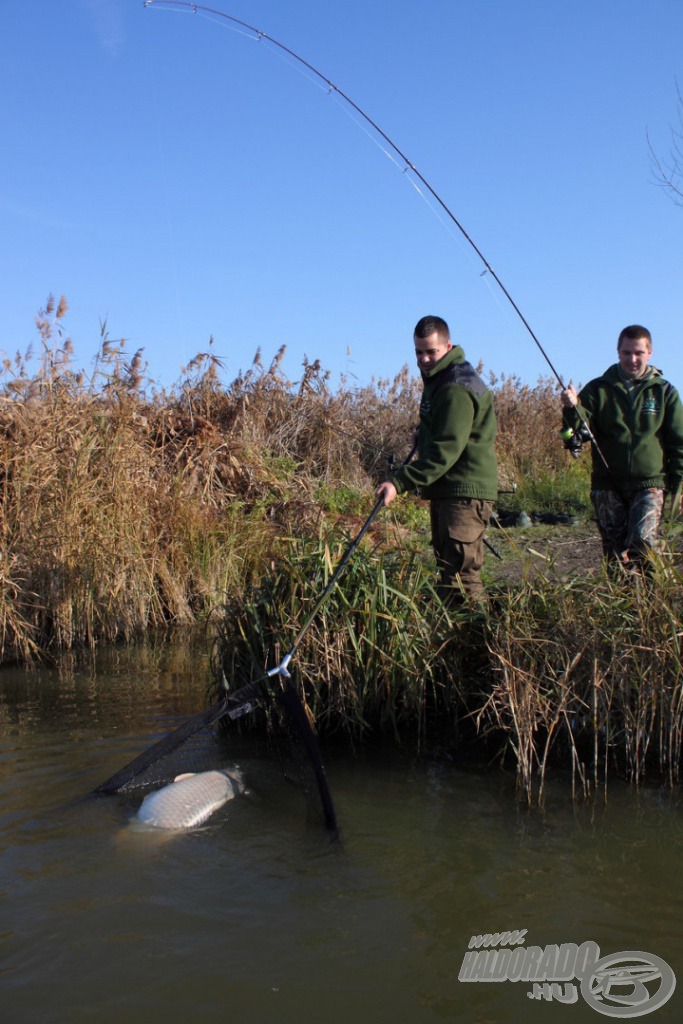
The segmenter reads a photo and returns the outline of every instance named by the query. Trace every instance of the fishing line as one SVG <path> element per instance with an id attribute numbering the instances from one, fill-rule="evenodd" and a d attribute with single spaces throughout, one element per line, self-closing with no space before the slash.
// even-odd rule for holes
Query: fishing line
<path id="1" fill-rule="evenodd" d="M 413 168 L 409 165 L 399 162 L 395 157 L 355 114 L 354 110 L 350 108 L 333 92 L 332 97 L 337 106 L 368 139 L 391 163 L 413 189 L 440 223 L 448 234 L 456 243 L 461 252 L 469 259 L 472 255 L 471 250 L 465 244 L 461 234 L 455 230 L 451 221 L 447 219 L 442 209 L 437 206 L 414 179 L 412 175 Z M 498 306 L 502 305 L 498 298 Z"/>
<path id="2" fill-rule="evenodd" d="M 208 14 L 224 20 L 241 30 L 240 34 L 252 33 L 256 41 L 266 40 L 279 53 L 285 55 L 300 68 L 304 69 L 318 81 L 324 84 L 330 92 L 359 117 L 389 148 L 404 167 L 404 172 L 412 182 L 412 174 L 419 181 L 474 252 L 484 266 L 484 276 L 490 276 L 505 297 L 543 357 L 562 390 L 566 390 L 565 383 L 518 305 L 481 250 L 446 203 L 423 175 L 400 148 L 354 100 L 307 60 L 270 35 L 240 19 L 211 7 L 186 0 L 144 0 L 144 8 L 160 5 L 164 8 L 186 8 L 196 13 Z M 575 410 L 589 438 L 612 480 L 610 468 L 588 424 L 579 411 Z"/>
<path id="3" fill-rule="evenodd" d="M 380 140 L 366 125 L 367 117 L 362 120 L 340 91 L 317 73 L 315 78 L 308 67 L 303 65 L 300 59 L 287 50 L 283 50 L 278 43 L 261 31 L 250 26 L 243 29 L 240 25 L 222 25 L 217 18 L 228 17 L 189 2 L 184 5 L 213 24 L 229 30 L 251 42 L 271 44 L 267 46 L 269 53 L 278 59 L 289 69 L 296 73 L 315 89 L 331 98 L 338 108 L 368 139 L 394 166 L 437 218 L 448 233 L 457 242 L 463 253 L 471 255 L 470 251 L 463 243 L 462 237 L 453 230 L 453 226 L 445 217 L 442 211 L 431 202 L 429 197 L 421 188 L 411 175 L 412 167 L 404 161 L 399 162 L 391 151 Z M 151 6 L 157 0 L 150 0 L 142 6 Z M 166 0 L 158 0 L 163 4 Z"/>
<path id="4" fill-rule="evenodd" d="M 172 0 L 146 0 L 143 6 L 151 6 L 158 3 L 164 6 L 168 4 L 176 8 L 185 8 L 207 20 L 212 24 L 229 30 L 251 42 L 266 43 L 269 53 L 280 60 L 287 67 L 298 74 L 309 84 L 332 99 L 342 113 L 352 121 L 395 167 L 435 216 L 465 256 L 472 256 L 471 248 L 464 244 L 463 229 L 448 210 L 448 218 L 444 213 L 445 205 L 437 196 L 438 207 L 412 176 L 416 174 L 424 181 L 422 177 L 399 149 L 351 99 L 315 68 L 288 48 L 260 30 L 219 11 L 193 3 L 189 0 L 183 3 Z M 381 143 L 384 138 L 391 149 Z M 458 231 L 454 230 L 453 223 L 457 223 Z M 497 305 L 502 309 L 502 304 L 498 300 Z M 400 155 L 399 161 L 393 153 Z M 432 195 L 437 194 L 430 188 Z"/>
<path id="5" fill-rule="evenodd" d="M 411 174 L 413 167 L 403 161 L 399 162 L 393 154 L 356 114 L 355 110 L 335 92 L 328 89 L 328 93 L 337 106 L 368 139 L 393 165 L 415 191 L 441 223 L 452 238 L 456 240 L 463 251 L 470 255 L 470 251 L 463 244 L 462 236 L 454 231 L 453 226 L 445 217 L 442 210 L 435 206 L 428 195 L 422 190 Z M 308 81 L 312 81 L 308 76 L 304 76 Z"/>
<path id="6" fill-rule="evenodd" d="M 475 242 L 441 197 L 417 168 L 400 148 L 360 106 L 326 76 L 304 58 L 285 45 L 254 26 L 232 16 L 202 4 L 197 4 L 187 0 L 144 0 L 143 7 L 150 7 L 160 4 L 164 7 L 180 7 L 187 8 L 195 12 L 207 12 L 254 33 L 254 36 L 266 40 L 307 70 L 320 81 L 326 84 L 331 91 L 360 117 L 387 145 L 398 158 L 405 169 L 415 175 L 472 248 L 514 309 L 529 334 L 541 353 L 560 385 L 564 390 L 564 383 L 528 322 L 507 289 Z"/>

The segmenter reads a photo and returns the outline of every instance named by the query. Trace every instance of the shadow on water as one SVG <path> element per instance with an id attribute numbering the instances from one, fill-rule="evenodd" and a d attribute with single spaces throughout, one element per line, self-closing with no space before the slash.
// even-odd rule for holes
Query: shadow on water
<path id="1" fill-rule="evenodd" d="M 342 829 L 342 842 L 332 842 L 307 815 L 305 802 L 273 765 L 254 757 L 243 762 L 251 793 L 227 804 L 202 829 L 180 835 L 137 831 L 129 825 L 141 797 L 132 795 L 81 802 L 79 798 L 170 728 L 203 707 L 207 667 L 202 656 L 165 643 L 155 650 L 109 651 L 72 672 L 0 673 L 0 842 L 2 1019 L 4 1024 L 108 1022 L 139 1024 L 236 1020 L 244 1024 L 311 1022 L 506 1022 L 601 1019 L 580 994 L 571 1006 L 531 998 L 531 981 L 459 981 L 471 936 L 526 929 L 523 946 L 596 942 L 602 955 L 645 950 L 683 973 L 683 926 L 677 878 L 683 845 L 679 794 L 611 785 L 608 800 L 572 806 L 568 782 L 552 782 L 543 811 L 520 808 L 509 777 L 438 762 L 411 762 L 386 753 L 353 758 L 336 751 L 328 757 L 328 772 Z M 678 990 L 651 1018 L 679 1022 L 683 1005 Z"/>

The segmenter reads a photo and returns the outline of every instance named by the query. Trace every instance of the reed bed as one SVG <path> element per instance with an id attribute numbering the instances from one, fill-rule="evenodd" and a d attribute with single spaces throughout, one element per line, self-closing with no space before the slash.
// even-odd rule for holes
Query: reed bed
<path id="1" fill-rule="evenodd" d="M 261 356 L 229 382 L 210 345 L 196 356 L 169 390 L 156 387 L 139 352 L 128 357 L 123 340 L 111 340 L 103 324 L 99 354 L 90 372 L 77 371 L 66 328 L 67 302 L 49 300 L 36 319 L 39 353 L 5 360 L 0 383 L 0 658 L 5 663 L 57 657 L 80 647 L 139 636 L 159 627 L 214 622 L 216 685 L 239 685 L 279 663 L 373 502 L 372 489 L 387 473 L 387 456 L 404 457 L 415 422 L 421 384 L 406 367 L 395 377 L 360 388 L 344 379 L 333 385 L 319 361 L 305 362 L 295 380 L 284 371 L 284 347 L 264 366 Z M 435 598 L 427 515 L 420 501 L 404 498 L 381 514 L 297 652 L 295 670 L 307 705 L 321 732 L 357 742 L 385 734 L 421 750 L 469 741 L 514 767 L 520 790 L 528 800 L 542 799 L 547 772 L 558 763 L 571 769 L 576 793 L 594 791 L 615 770 L 638 784 L 653 775 L 677 783 L 681 757 L 681 572 L 676 557 L 653 567 L 650 577 L 561 576 L 552 568 L 493 591 L 488 611 L 447 611 Z M 556 389 L 552 382 L 491 377 L 498 417 L 501 488 L 519 485 L 515 495 L 502 495 L 499 508 L 588 509 L 587 458 L 576 464 L 559 444 Z"/>
<path id="2" fill-rule="evenodd" d="M 184 625 L 203 619 L 226 594 L 239 593 L 268 572 L 288 535 L 315 537 L 322 526 L 349 523 L 363 514 L 374 485 L 386 475 L 389 455 L 400 461 L 409 447 L 421 386 L 406 366 L 394 379 L 378 379 L 360 389 L 343 379 L 333 387 L 319 361 L 305 362 L 295 380 L 284 372 L 284 347 L 265 366 L 258 351 L 251 365 L 229 382 L 210 345 L 190 362 L 173 388 L 160 390 L 149 376 L 142 351 L 127 355 L 124 340 L 112 340 L 102 324 L 99 353 L 90 372 L 74 369 L 73 347 L 66 331 L 67 303 L 50 298 L 36 318 L 38 352 L 3 360 L 0 389 L 0 661 L 26 661 L 39 656 L 52 657 L 74 647 L 136 636 L 165 624 Z M 535 393 L 545 394 L 546 385 L 530 392 L 514 379 L 499 386 L 501 407 L 520 431 L 526 418 L 514 414 L 515 401 L 527 404 Z M 405 530 L 426 529 L 426 515 L 417 502 L 406 500 L 398 513 Z M 533 438 L 520 436 L 512 444 L 517 462 L 528 447 L 525 475 L 540 453 Z"/>
<path id="3" fill-rule="evenodd" d="M 126 639 L 165 624 L 184 625 L 205 617 L 219 600 L 263 574 L 277 555 L 281 533 L 311 531 L 325 515 L 336 517 L 360 490 L 369 490 L 382 447 L 397 429 L 409 432 L 406 394 L 415 386 L 406 372 L 371 389 L 352 391 L 343 386 L 332 393 L 319 362 L 304 364 L 299 380 L 290 381 L 282 370 L 283 348 L 265 368 L 258 352 L 251 367 L 228 384 L 221 381 L 222 364 L 210 351 L 198 354 L 173 388 L 160 391 L 149 377 L 140 351 L 128 358 L 123 340 L 111 340 L 103 325 L 100 351 L 90 374 L 74 371 L 72 345 L 65 332 L 66 302 L 50 299 L 35 319 L 41 345 L 39 353 L 4 360 L 0 389 L 0 619 L 1 661 L 24 661 L 104 640 Z M 372 436 L 372 449 L 363 445 Z"/>
<path id="4" fill-rule="evenodd" d="M 441 607 L 435 596 L 433 573 L 419 551 L 383 549 L 375 536 L 356 552 L 339 585 L 331 592 L 299 648 L 292 666 L 311 716 L 324 734 L 340 733 L 354 742 L 387 732 L 398 740 L 405 736 L 420 747 L 430 731 L 429 717 L 440 712 L 455 719 L 466 671 L 462 662 L 472 650 L 453 648 L 453 625 L 457 616 Z M 315 543 L 292 540 L 274 572 L 257 588 L 227 605 L 217 620 L 214 659 L 218 693 L 224 679 L 237 687 L 276 665 L 289 652 L 318 595 L 322 593 L 343 552 L 342 544 L 323 538 Z"/>
<path id="5" fill-rule="evenodd" d="M 414 750 L 450 749 L 461 754 L 464 744 L 513 767 L 521 796 L 530 802 L 542 801 L 548 771 L 560 768 L 570 771 L 575 795 L 587 795 L 607 785 L 608 774 L 617 774 L 638 785 L 650 777 L 675 785 L 679 779 L 683 725 L 683 661 L 681 655 L 681 571 L 668 562 L 653 566 L 650 575 L 599 576 L 569 580 L 535 574 L 523 587 L 494 593 L 488 611 L 466 608 L 449 612 L 435 599 L 433 574 L 422 553 L 368 547 L 359 552 L 348 575 L 330 597 L 296 655 L 295 674 L 309 711 L 323 735 L 342 733 L 357 743 L 388 734 Z M 223 609 L 216 637 L 216 679 L 238 686 L 280 663 L 341 553 L 323 541 L 313 548 L 293 542 L 289 553 L 266 584 Z"/>
<path id="6" fill-rule="evenodd" d="M 487 643 L 492 667 L 492 686 L 476 718 L 482 730 L 504 731 L 515 760 L 519 784 L 529 799 L 542 796 L 547 767 L 558 761 L 571 768 L 575 790 L 587 793 L 606 783 L 608 772 L 616 772 L 637 785 L 649 777 L 675 784 L 679 781 L 683 722 L 681 638 L 682 580 L 680 567 L 659 559 L 646 575 L 623 573 L 569 580 L 543 578 L 501 598 L 497 615 L 491 617 Z"/>

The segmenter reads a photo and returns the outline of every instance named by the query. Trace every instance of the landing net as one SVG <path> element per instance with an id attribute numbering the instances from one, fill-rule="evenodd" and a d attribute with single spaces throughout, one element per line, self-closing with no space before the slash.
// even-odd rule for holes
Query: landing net
<path id="1" fill-rule="evenodd" d="M 289 677 L 280 677 L 273 683 L 266 677 L 229 694 L 148 748 L 94 790 L 94 796 L 114 795 L 159 788 L 184 773 L 232 767 L 246 760 L 273 758 L 277 760 L 286 779 L 303 792 L 310 811 L 336 837 L 338 829 L 333 802 L 316 739 L 300 699 Z"/>

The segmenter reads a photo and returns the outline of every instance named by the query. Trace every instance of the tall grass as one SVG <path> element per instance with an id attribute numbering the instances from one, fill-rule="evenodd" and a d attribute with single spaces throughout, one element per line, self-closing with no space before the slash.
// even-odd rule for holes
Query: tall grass
<path id="1" fill-rule="evenodd" d="M 476 644 L 457 644 L 453 630 L 469 635 L 477 628 L 477 617 L 447 610 L 436 600 L 434 571 L 419 550 L 383 548 L 381 535 L 374 534 L 354 555 L 337 587 L 333 589 L 298 649 L 292 665 L 310 713 L 323 733 L 342 733 L 353 742 L 386 732 L 419 748 L 433 731 L 435 716 L 454 723 L 462 711 L 465 682 L 478 655 Z M 279 664 L 292 646 L 315 601 L 324 590 L 345 549 L 341 540 L 322 537 L 316 543 L 292 539 L 276 568 L 261 584 L 227 604 L 217 622 L 215 646 L 215 670 L 218 693 L 226 678 L 235 688 Z"/>
<path id="2" fill-rule="evenodd" d="M 409 434 L 415 403 L 415 383 L 407 372 L 366 389 L 332 388 L 319 362 L 305 363 L 298 379 L 292 382 L 282 370 L 283 349 L 265 368 L 258 352 L 251 367 L 226 384 L 220 363 L 210 350 L 196 355 L 173 388 L 160 390 L 149 377 L 140 350 L 128 358 L 123 340 L 112 340 L 103 325 L 99 352 L 91 373 L 73 370 L 73 348 L 65 330 L 67 305 L 51 298 L 36 318 L 39 353 L 3 360 L 0 397 L 0 661 L 23 660 L 99 641 L 126 638 L 162 624 L 184 624 L 202 619 L 219 600 L 262 575 L 277 556 L 281 536 L 316 530 L 322 517 L 338 518 L 342 511 L 317 498 L 343 487 L 369 493 L 384 447 Z"/>
<path id="3" fill-rule="evenodd" d="M 365 548 L 357 555 L 345 581 L 333 592 L 295 658 L 295 673 L 306 702 L 322 733 L 342 732 L 356 740 L 388 734 L 417 750 L 451 747 L 455 751 L 467 742 L 514 766 L 519 791 L 530 802 L 541 801 L 549 769 L 559 766 L 571 771 L 575 794 L 595 792 L 615 771 L 637 785 L 650 776 L 675 784 L 679 779 L 683 735 L 682 580 L 680 571 L 666 563 L 655 566 L 650 577 L 609 575 L 569 580 L 537 574 L 522 587 L 494 593 L 488 613 L 467 608 L 451 613 L 435 600 L 433 574 L 419 554 Z M 280 663 L 341 552 L 324 543 L 312 548 L 296 544 L 266 584 L 233 602 L 219 621 L 216 642 L 216 676 L 238 686 Z"/>
<path id="4" fill-rule="evenodd" d="M 502 598 L 498 616 L 492 618 L 488 646 L 493 674 L 493 686 L 477 717 L 481 728 L 504 731 L 515 757 L 520 784 L 529 797 L 542 794 L 550 754 L 559 754 L 572 768 L 575 786 L 586 792 L 605 782 L 608 771 L 616 771 L 638 785 L 651 773 L 673 785 L 679 779 L 683 722 L 683 662 L 681 656 L 682 577 L 680 568 L 660 561 L 647 576 L 625 574 L 568 580 L 541 578 Z"/>
<path id="5" fill-rule="evenodd" d="M 28 661 L 103 641 L 130 638 L 160 625 L 192 624 L 214 613 L 217 675 L 236 686 L 281 661 L 346 545 L 373 504 L 372 487 L 387 474 L 387 455 L 404 456 L 415 421 L 421 384 L 405 367 L 396 377 L 358 388 L 343 379 L 334 386 L 318 361 L 305 362 L 295 381 L 284 372 L 284 349 L 266 366 L 257 352 L 253 364 L 229 382 L 211 348 L 195 357 L 171 389 L 158 389 L 138 352 L 128 358 L 123 340 L 112 341 L 103 325 L 98 356 L 90 373 L 74 370 L 72 346 L 65 330 L 67 303 L 50 300 L 36 318 L 39 355 L 4 361 L 0 389 L 0 661 Z M 521 792 L 530 800 L 540 799 L 551 764 L 571 767 L 576 792 L 595 791 L 615 769 L 638 784 L 652 773 L 676 783 L 682 755 L 681 572 L 676 557 L 654 566 L 650 578 L 591 575 L 563 580 L 552 568 L 492 592 L 488 612 L 446 611 L 435 598 L 427 516 L 418 499 L 405 498 L 381 514 L 297 652 L 295 669 L 308 706 L 320 729 L 356 740 L 387 733 L 420 749 L 468 738 L 514 765 Z M 491 378 L 499 424 L 501 487 L 519 484 L 517 494 L 503 499 L 510 507 L 585 509 L 588 503 L 587 462 L 575 464 L 559 444 L 556 391 L 550 380 L 531 387 L 513 378 Z"/>
<path id="6" fill-rule="evenodd" d="M 258 351 L 251 366 L 227 383 L 211 347 L 197 355 L 170 389 L 159 389 L 148 374 L 142 351 L 127 355 L 124 341 L 111 339 L 103 324 L 97 358 L 89 372 L 74 369 L 73 346 L 66 332 L 67 304 L 50 299 L 35 319 L 39 343 L 35 359 L 20 355 L 3 363 L 0 388 L 0 615 L 1 661 L 22 660 L 104 640 L 130 637 L 162 624 L 186 624 L 202 618 L 228 593 L 238 593 L 268 572 L 286 536 L 315 537 L 324 526 L 350 526 L 362 516 L 374 485 L 387 474 L 387 456 L 404 457 L 416 419 L 420 384 L 406 367 L 393 379 L 379 379 L 360 389 L 343 379 L 334 388 L 319 361 L 305 362 L 295 381 L 284 372 L 284 348 L 265 366 Z M 528 475 L 541 456 L 537 439 L 528 434 L 528 418 L 514 410 L 542 397 L 541 407 L 550 415 L 546 384 L 530 391 L 512 378 L 496 385 L 502 420 L 501 461 L 508 472 Z M 406 499 L 397 514 L 404 531 L 426 528 L 426 517 L 418 502 Z"/>

